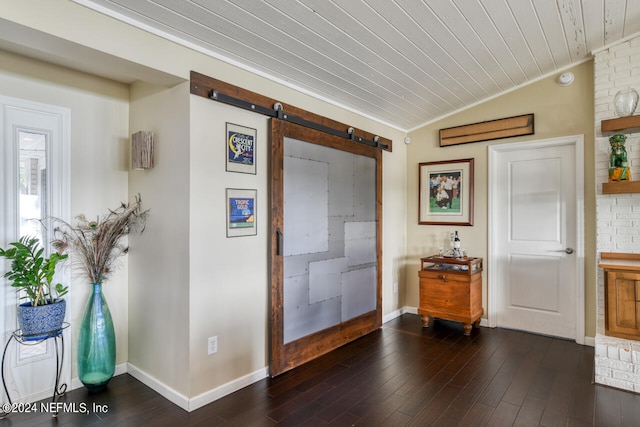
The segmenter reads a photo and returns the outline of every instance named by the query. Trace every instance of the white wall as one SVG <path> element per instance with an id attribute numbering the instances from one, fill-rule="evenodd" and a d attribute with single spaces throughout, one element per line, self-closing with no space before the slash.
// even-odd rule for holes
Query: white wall
<path id="1" fill-rule="evenodd" d="M 126 85 L 28 59 L 0 51 L 0 93 L 7 96 L 69 108 L 71 113 L 71 218 L 83 213 L 89 218 L 108 213 L 108 208 L 115 208 L 128 197 L 127 190 L 128 169 L 126 164 L 129 108 L 129 90 Z M 123 256 L 118 264 L 120 268 L 104 285 L 103 290 L 115 323 L 117 352 L 116 363 L 125 363 L 128 357 L 127 272 L 127 258 Z M 73 269 L 68 302 L 68 318 L 74 349 L 85 303 L 91 291 L 90 285 L 80 271 Z M 77 376 L 76 358 L 72 356 L 72 376 Z"/>
<path id="2" fill-rule="evenodd" d="M 190 177 L 189 84 L 184 83 L 168 89 L 138 82 L 131 86 L 131 111 L 130 134 L 143 130 L 152 131 L 154 135 L 155 168 L 147 170 L 130 170 L 129 175 L 129 192 L 131 201 L 136 193 L 141 195 L 144 209 L 151 209 L 146 228 L 143 235 L 130 235 L 129 294 L 129 363 L 150 377 L 165 384 L 177 393 L 187 396 L 190 390 L 189 379 L 189 299 L 191 292 L 189 266 L 190 190 Z"/>
<path id="3" fill-rule="evenodd" d="M 268 119 L 264 116 L 222 104 L 201 97 L 191 96 L 191 169 L 190 261 L 191 281 L 190 314 L 190 339 L 192 395 L 198 395 L 210 389 L 212 384 L 221 385 L 265 368 L 268 362 L 268 302 L 270 298 L 270 272 L 268 260 L 269 246 L 269 184 L 268 162 L 270 151 Z M 257 236 L 226 238 L 226 211 L 225 188 L 257 189 Z M 225 122 L 254 128 L 257 132 L 256 155 L 256 175 L 225 171 Z M 207 353 L 207 339 L 212 336 L 218 336 L 218 352 L 210 357 Z"/>
<path id="4" fill-rule="evenodd" d="M 616 93 L 620 90 L 630 87 L 640 91 L 640 35 L 620 42 L 596 53 L 594 61 L 595 73 L 595 117 L 596 139 L 595 154 L 597 218 L 597 253 L 607 252 L 640 253 L 640 237 L 638 225 L 640 225 L 640 194 L 602 194 L 602 183 L 608 182 L 608 172 L 609 158 L 608 154 L 610 133 L 603 135 L 601 131 L 601 120 L 616 118 L 613 102 Z M 595 382 L 640 393 L 640 342 L 605 336 L 605 298 L 604 273 L 602 269 L 598 269 L 597 330 L 596 338 Z M 628 136 L 625 145 L 627 150 L 632 180 L 638 180 L 640 165 L 640 134 L 632 129 L 619 132 Z"/>

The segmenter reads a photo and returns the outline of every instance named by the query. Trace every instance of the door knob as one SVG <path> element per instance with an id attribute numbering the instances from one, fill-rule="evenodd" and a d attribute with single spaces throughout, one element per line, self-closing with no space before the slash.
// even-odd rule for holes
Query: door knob
<path id="1" fill-rule="evenodd" d="M 563 252 L 567 254 L 572 254 L 574 251 L 574 249 L 570 247 L 567 247 L 569 248 L 559 250 L 549 251 L 547 252 Z"/>

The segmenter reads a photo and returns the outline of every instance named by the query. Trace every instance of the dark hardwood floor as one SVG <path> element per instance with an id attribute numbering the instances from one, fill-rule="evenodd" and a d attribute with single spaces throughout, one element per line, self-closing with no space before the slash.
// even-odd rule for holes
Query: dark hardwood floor
<path id="1" fill-rule="evenodd" d="M 592 384 L 594 349 L 564 340 L 502 329 L 474 328 L 470 337 L 463 336 L 461 324 L 437 320 L 432 328 L 423 329 L 419 316 L 406 314 L 386 324 L 379 330 L 316 360 L 273 379 L 265 379 L 190 413 L 185 412 L 130 376 L 122 375 L 114 378 L 105 392 L 91 395 L 83 388 L 69 392 L 61 400 L 66 403 L 85 404 L 91 413 L 81 414 L 63 410 L 55 420 L 49 413 L 11 414 L 0 422 L 0 426 L 254 426 L 484 426 L 640 426 L 640 395 Z M 105 408 L 104 412 L 93 412 L 93 406 Z"/>

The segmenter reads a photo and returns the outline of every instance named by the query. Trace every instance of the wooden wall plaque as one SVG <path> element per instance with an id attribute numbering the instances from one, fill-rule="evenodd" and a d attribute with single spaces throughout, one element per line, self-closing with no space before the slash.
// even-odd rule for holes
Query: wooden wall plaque
<path id="1" fill-rule="evenodd" d="M 510 137 L 525 135 L 529 135 L 534 133 L 534 114 L 528 114 L 517 116 L 489 121 L 466 125 L 443 129 L 439 131 L 441 147 Z"/>

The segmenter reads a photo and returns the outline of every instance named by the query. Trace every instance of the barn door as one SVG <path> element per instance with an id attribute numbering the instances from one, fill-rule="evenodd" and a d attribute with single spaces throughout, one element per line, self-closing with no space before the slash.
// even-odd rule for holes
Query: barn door
<path id="1" fill-rule="evenodd" d="M 274 376 L 300 365 L 380 327 L 381 323 L 381 150 L 277 119 L 272 119 L 272 178 L 271 182 L 272 234 L 272 283 L 271 356 L 270 373 Z"/>

